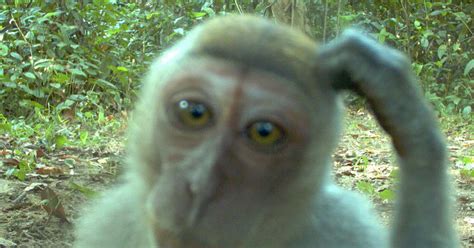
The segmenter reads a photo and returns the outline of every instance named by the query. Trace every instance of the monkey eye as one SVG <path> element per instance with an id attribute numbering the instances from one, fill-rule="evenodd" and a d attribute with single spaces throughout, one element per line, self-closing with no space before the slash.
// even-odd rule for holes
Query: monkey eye
<path id="1" fill-rule="evenodd" d="M 181 123 L 190 128 L 195 129 L 199 129 L 205 127 L 211 123 L 212 119 L 212 114 L 209 108 L 204 104 L 196 101 L 184 100 L 184 99 L 177 102 L 175 107 L 178 119 Z"/>
<path id="2" fill-rule="evenodd" d="M 249 139 L 254 143 L 259 146 L 271 148 L 275 148 L 276 145 L 281 145 L 285 138 L 285 133 L 283 129 L 276 124 L 268 121 L 257 121 L 250 124 L 247 128 L 246 132 Z"/>

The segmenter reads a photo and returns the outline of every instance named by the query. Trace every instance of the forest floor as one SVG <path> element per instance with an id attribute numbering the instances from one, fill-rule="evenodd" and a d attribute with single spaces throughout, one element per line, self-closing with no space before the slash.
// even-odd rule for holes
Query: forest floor
<path id="1" fill-rule="evenodd" d="M 103 143 L 93 148 L 66 147 L 52 151 L 45 151 L 37 145 L 37 140 L 17 140 L 8 135 L 0 135 L 0 247 L 71 247 L 73 240 L 73 224 L 79 216 L 81 207 L 99 192 L 112 186 L 117 176 L 121 174 L 124 155 L 125 124 L 102 139 Z M 384 223 L 389 223 L 393 208 L 393 194 L 397 179 L 397 169 L 393 166 L 395 159 L 391 151 L 390 140 L 377 126 L 373 118 L 364 111 L 350 110 L 346 117 L 346 130 L 335 156 L 334 176 L 337 182 L 346 188 L 360 191 L 373 201 Z M 448 140 L 450 155 L 450 175 L 454 186 L 453 199 L 456 203 L 456 224 L 463 247 L 474 247 L 474 129 L 472 121 L 459 121 L 459 119 L 443 118 L 441 123 Z M 25 165 L 18 157 L 20 153 L 29 153 L 37 164 L 23 176 L 11 176 L 12 167 L 23 170 Z"/>

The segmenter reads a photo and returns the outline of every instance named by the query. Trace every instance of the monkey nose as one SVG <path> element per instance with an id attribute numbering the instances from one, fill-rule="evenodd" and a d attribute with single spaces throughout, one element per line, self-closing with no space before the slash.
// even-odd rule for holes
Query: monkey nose
<path id="1" fill-rule="evenodd" d="M 201 168 L 193 173 L 186 186 L 187 192 L 191 199 L 190 209 L 187 221 L 187 227 L 194 227 L 199 220 L 204 214 L 209 203 L 213 197 L 216 193 L 218 185 L 218 178 L 216 174 L 216 166 L 213 162 L 213 164 L 205 165 L 206 168 Z"/>

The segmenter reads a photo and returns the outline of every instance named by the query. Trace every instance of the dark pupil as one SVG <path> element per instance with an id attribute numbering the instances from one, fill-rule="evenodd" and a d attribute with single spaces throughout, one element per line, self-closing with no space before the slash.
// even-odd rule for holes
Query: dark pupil
<path id="1" fill-rule="evenodd" d="M 190 114 L 196 119 L 198 119 L 202 117 L 204 115 L 205 111 L 205 107 L 201 104 L 198 104 L 191 106 Z"/>
<path id="2" fill-rule="evenodd" d="M 257 124 L 256 128 L 259 135 L 263 137 L 270 135 L 273 129 L 273 125 L 271 123 L 265 122 L 260 122 L 262 123 L 257 123 Z"/>

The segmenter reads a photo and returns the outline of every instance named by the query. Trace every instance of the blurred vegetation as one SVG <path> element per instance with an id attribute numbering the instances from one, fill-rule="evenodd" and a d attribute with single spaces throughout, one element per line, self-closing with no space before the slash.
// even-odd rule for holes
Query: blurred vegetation
<path id="1" fill-rule="evenodd" d="M 196 0 L 159 1 L 77 0 L 40 1 L 34 0 L 0 0 L 0 151 L 4 159 L 0 160 L 0 167 L 6 163 L 18 164 L 6 170 L 6 175 L 25 180 L 27 174 L 38 168 L 38 153 L 60 150 L 67 147 L 92 148 L 103 147 L 111 140 L 122 140 L 128 112 L 133 106 L 142 78 L 153 58 L 186 34 L 192 27 L 206 19 L 218 15 L 252 13 L 292 25 L 323 43 L 335 38 L 347 27 L 354 26 L 368 33 L 380 41 L 403 51 L 412 59 L 413 69 L 419 78 L 425 94 L 443 119 L 442 126 L 448 136 L 465 139 L 468 147 L 474 128 L 472 115 L 474 82 L 474 61 L 473 57 L 474 31 L 473 23 L 474 3 L 470 1 L 400 1 L 302 0 L 272 0 L 258 1 L 250 0 L 216 1 Z M 461 175 L 471 180 L 474 176 L 473 155 L 470 151 L 455 159 L 456 168 L 461 168 Z M 389 188 L 379 191 L 371 182 L 361 181 L 355 186 L 361 191 L 387 201 L 393 198 L 393 191 Z M 369 161 L 367 155 L 356 156 L 355 165 L 363 170 L 367 167 Z M 357 106 L 361 99 L 349 97 L 349 103 Z M 395 175 L 389 180 L 395 180 Z"/>
<path id="2" fill-rule="evenodd" d="M 95 120 L 99 122 L 106 116 L 130 109 L 140 85 L 140 81 L 153 58 L 185 34 L 194 25 L 209 17 L 231 13 L 253 13 L 273 18 L 273 0 L 263 1 L 240 0 L 236 1 L 140 1 L 70 0 L 50 1 L 0 0 L 0 134 L 8 128 L 7 119 L 20 118 L 37 120 L 46 119 L 61 123 L 66 120 L 85 121 Z M 414 70 L 421 80 L 426 95 L 440 114 L 459 114 L 468 119 L 472 119 L 474 62 L 473 55 L 473 22 L 474 4 L 470 1 L 355 1 L 343 0 L 327 1 L 285 1 L 294 4 L 298 2 L 304 13 L 304 31 L 317 40 L 327 41 L 335 37 L 346 27 L 354 25 L 366 31 L 381 41 L 404 51 L 412 58 Z"/>

